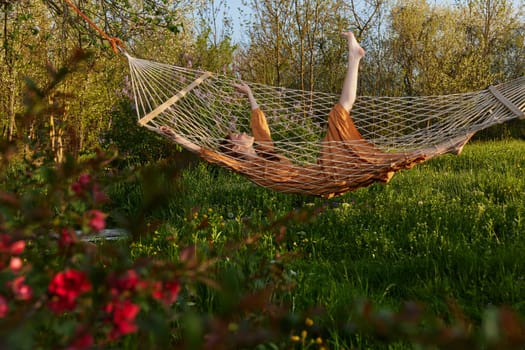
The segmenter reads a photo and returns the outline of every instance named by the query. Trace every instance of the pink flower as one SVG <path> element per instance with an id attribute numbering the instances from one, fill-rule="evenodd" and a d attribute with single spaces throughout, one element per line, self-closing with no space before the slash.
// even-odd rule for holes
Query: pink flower
<path id="1" fill-rule="evenodd" d="M 10 287 L 14 294 L 16 299 L 19 300 L 28 300 L 32 298 L 32 291 L 31 287 L 25 284 L 25 276 L 19 276 L 14 279 L 10 282 L 8 284 L 9 288 Z"/>
<path id="2" fill-rule="evenodd" d="M 153 298 L 160 301 L 169 306 L 175 302 L 177 298 L 181 288 L 179 281 L 173 281 L 171 282 L 155 282 L 153 286 L 153 290 L 152 295 Z"/>
<path id="3" fill-rule="evenodd" d="M 85 217 L 88 221 L 88 225 L 93 231 L 97 232 L 103 230 L 105 227 L 105 219 L 106 215 L 100 211 L 98 210 L 91 210 L 85 213 Z"/>
<path id="4" fill-rule="evenodd" d="M 135 319 L 140 310 L 140 307 L 128 300 L 116 300 L 106 305 L 105 310 L 107 313 L 111 314 L 111 321 L 113 325 L 113 328 L 109 335 L 110 339 L 114 340 L 122 336 L 127 334 L 136 332 L 138 328 L 135 323 Z"/>
<path id="5" fill-rule="evenodd" d="M 76 298 L 81 294 L 91 290 L 91 285 L 87 278 L 86 274 L 84 272 L 76 270 L 68 270 L 58 273 L 54 276 L 49 285 L 48 288 L 51 298 L 48 307 L 57 314 L 67 310 L 74 310 L 76 306 Z"/>
<path id="6" fill-rule="evenodd" d="M 7 314 L 8 310 L 8 304 L 6 299 L 4 296 L 0 295 L 0 318 L 4 318 Z"/>
<path id="7" fill-rule="evenodd" d="M 11 257 L 9 267 L 13 272 L 17 272 L 22 268 L 23 264 L 22 259 L 19 257 Z"/>

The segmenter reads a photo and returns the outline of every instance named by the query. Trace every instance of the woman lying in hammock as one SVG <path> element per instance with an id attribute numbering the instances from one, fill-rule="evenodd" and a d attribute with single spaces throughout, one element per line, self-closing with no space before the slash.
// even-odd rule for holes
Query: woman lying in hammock
<path id="1" fill-rule="evenodd" d="M 438 146 L 405 153 L 388 153 L 382 151 L 364 139 L 356 128 L 349 113 L 356 99 L 359 63 L 365 52 L 350 31 L 342 34 L 348 39 L 348 66 L 340 98 L 328 116 L 328 130 L 321 144 L 321 149 L 317 164 L 301 165 L 296 164 L 274 150 L 274 143 L 264 114 L 259 107 L 249 86 L 243 83 L 233 85 L 237 91 L 247 96 L 252 110 L 251 125 L 253 137 L 245 133 L 230 134 L 219 152 L 201 147 L 173 132 L 169 127 L 161 127 L 161 131 L 186 148 L 198 154 L 207 161 L 227 167 L 243 174 L 257 184 L 279 191 L 314 195 L 328 198 L 369 185 L 375 182 L 388 182 L 396 171 L 410 168 L 419 163 L 441 154 L 448 153 L 458 154 L 471 136 L 458 138 Z"/>

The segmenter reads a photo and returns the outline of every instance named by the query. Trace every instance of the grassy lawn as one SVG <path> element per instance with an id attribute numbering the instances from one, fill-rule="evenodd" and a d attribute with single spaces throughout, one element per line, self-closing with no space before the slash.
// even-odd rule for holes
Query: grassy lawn
<path id="1" fill-rule="evenodd" d="M 139 204 L 156 200 L 142 197 L 142 189 L 135 183 L 115 184 L 112 189 L 113 210 L 135 215 L 146 215 L 152 224 L 151 235 L 143 235 L 138 242 L 133 243 L 136 256 L 155 254 L 170 260 L 179 246 L 196 243 L 200 254 L 218 256 L 217 277 L 230 292 L 231 301 L 207 288 L 188 291 L 193 307 L 205 312 L 219 312 L 246 290 L 263 288 L 269 281 L 256 275 L 265 260 L 271 268 L 275 256 L 286 257 L 277 263 L 282 288 L 271 296 L 273 300 L 294 312 L 302 313 L 320 306 L 325 309 L 319 321 L 330 332 L 331 346 L 375 346 L 355 335 L 349 338 L 335 330 L 351 319 L 357 301 L 366 298 L 379 307 L 396 310 L 406 301 L 420 301 L 429 312 L 447 321 L 461 315 L 478 325 L 488 307 L 508 305 L 524 316 L 525 312 L 525 177 L 525 141 L 501 141 L 470 143 L 459 157 L 447 155 L 397 174 L 388 185 L 379 184 L 330 200 L 276 193 L 256 186 L 236 174 L 202 163 L 180 172 L 172 170 L 151 176 L 151 186 L 170 196 L 147 212 L 135 213 Z M 231 249 L 228 241 L 256 237 L 258 243 L 244 249 Z M 174 173 L 179 174 L 176 181 L 172 179 Z"/>

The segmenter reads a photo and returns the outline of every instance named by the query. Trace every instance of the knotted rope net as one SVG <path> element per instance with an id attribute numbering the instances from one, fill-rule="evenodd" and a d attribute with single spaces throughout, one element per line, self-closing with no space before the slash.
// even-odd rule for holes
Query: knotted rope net
<path id="1" fill-rule="evenodd" d="M 290 161 L 291 168 L 284 171 L 293 175 L 300 167 L 312 170 L 310 175 L 293 179 L 272 173 L 272 164 L 252 164 L 254 160 L 246 161 L 231 158 L 221 150 L 221 143 L 230 132 L 251 132 L 249 103 L 246 97 L 236 92 L 231 84 L 239 81 L 228 76 L 135 58 L 127 54 L 129 64 L 137 114 L 139 123 L 150 130 L 160 133 L 161 126 L 166 128 L 214 154 L 205 159 L 247 175 L 249 179 L 261 185 L 281 191 L 328 196 L 342 193 L 379 181 L 389 180 L 387 173 L 410 167 L 414 164 L 444 153 L 458 153 L 473 133 L 491 126 L 525 116 L 525 77 L 475 92 L 437 96 L 391 97 L 359 96 L 350 114 L 355 126 L 370 147 L 359 153 L 371 152 L 371 160 L 355 151 L 347 159 L 339 157 L 328 166 L 320 164 L 319 160 L 326 144 L 323 140 L 327 130 L 327 117 L 340 96 L 333 94 L 299 90 L 249 83 L 254 95 L 266 117 L 273 141 L 274 152 Z M 352 141 L 345 140 L 341 146 L 332 140 L 330 147 L 352 147 Z M 356 179 L 352 179 L 352 168 L 358 169 Z M 405 164 L 398 160 L 404 157 Z M 412 163 L 406 160 L 414 157 Z M 368 181 L 362 181 L 368 175 Z"/>

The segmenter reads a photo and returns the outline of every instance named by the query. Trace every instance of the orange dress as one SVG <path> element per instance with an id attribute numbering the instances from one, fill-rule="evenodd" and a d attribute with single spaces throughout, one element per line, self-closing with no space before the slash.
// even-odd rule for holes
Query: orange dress
<path id="1" fill-rule="evenodd" d="M 304 166 L 295 164 L 285 157 L 277 154 L 271 160 L 263 157 L 255 157 L 248 159 L 235 158 L 201 147 L 200 156 L 206 161 L 227 167 L 246 176 L 255 183 L 271 189 L 283 192 L 306 194 L 328 198 L 371 185 L 375 182 L 388 182 L 396 171 L 403 169 L 407 169 L 436 155 L 451 151 L 450 147 L 445 149 L 436 148 L 406 153 L 385 153 L 363 138 L 356 128 L 350 115 L 340 104 L 336 104 L 328 115 L 328 130 L 321 144 L 321 151 L 316 164 Z M 273 143 L 265 115 L 260 109 L 252 110 L 251 125 L 254 138 L 257 145 L 257 152 L 273 152 Z"/>

